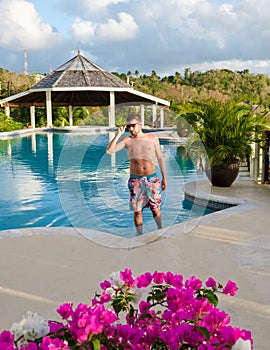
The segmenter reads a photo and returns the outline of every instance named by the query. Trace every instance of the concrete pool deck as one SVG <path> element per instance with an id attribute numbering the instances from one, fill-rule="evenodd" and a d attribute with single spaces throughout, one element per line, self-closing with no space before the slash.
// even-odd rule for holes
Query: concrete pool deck
<path id="1" fill-rule="evenodd" d="M 186 223 L 177 224 L 165 229 L 131 239 L 126 239 L 108 236 L 100 238 L 101 233 L 93 230 L 82 230 L 70 228 L 47 228 L 1 231 L 0 258 L 1 269 L 0 288 L 0 307 L 1 311 L 0 330 L 7 328 L 15 321 L 19 321 L 22 315 L 29 310 L 34 311 L 46 318 L 57 319 L 55 308 L 64 301 L 89 302 L 94 295 L 95 291 L 99 291 L 99 282 L 107 278 L 112 271 L 122 270 L 126 267 L 132 268 L 134 275 L 148 271 L 170 271 L 183 274 L 185 278 L 194 275 L 204 280 L 211 276 L 223 284 L 230 278 L 238 284 L 239 290 L 235 297 L 220 297 L 220 307 L 231 315 L 232 325 L 251 330 L 254 338 L 254 348 L 258 350 L 270 349 L 270 187 L 256 184 L 251 180 L 238 180 L 229 188 L 211 187 L 206 179 L 204 182 L 187 184 L 185 190 L 189 195 L 239 205 Z"/>

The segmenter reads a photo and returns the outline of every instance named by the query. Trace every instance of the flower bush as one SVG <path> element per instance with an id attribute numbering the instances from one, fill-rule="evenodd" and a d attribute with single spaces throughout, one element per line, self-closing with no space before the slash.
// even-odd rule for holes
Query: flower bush
<path id="1" fill-rule="evenodd" d="M 238 289 L 235 283 L 229 280 L 224 287 L 212 278 L 207 279 L 204 287 L 201 280 L 192 275 L 185 281 L 182 275 L 169 272 L 147 272 L 134 278 L 130 269 L 111 274 L 110 278 L 100 284 L 101 290 L 100 294 L 96 294 L 90 305 L 81 303 L 75 307 L 71 301 L 58 306 L 57 312 L 62 318 L 61 322 L 51 320 L 47 321 L 33 313 L 28 312 L 19 323 L 14 323 L 9 330 L 4 330 L 0 335 L 0 350 L 55 350 L 62 349 L 66 350 L 131 349 L 137 350 L 146 349 L 170 349 L 223 350 L 227 349 L 240 350 L 249 350 L 253 348 L 253 342 L 250 331 L 240 329 L 230 325 L 230 316 L 218 308 L 218 292 L 234 296 Z"/>

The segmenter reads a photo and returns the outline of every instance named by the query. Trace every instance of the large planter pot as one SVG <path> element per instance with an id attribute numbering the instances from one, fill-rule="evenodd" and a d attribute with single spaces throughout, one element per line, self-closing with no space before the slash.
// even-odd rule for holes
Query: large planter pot
<path id="1" fill-rule="evenodd" d="M 224 162 L 220 164 L 216 164 L 208 165 L 205 168 L 205 172 L 208 178 L 211 182 L 213 186 L 222 187 L 230 187 L 235 180 L 239 173 L 239 161 L 235 161 L 230 163 Z"/>

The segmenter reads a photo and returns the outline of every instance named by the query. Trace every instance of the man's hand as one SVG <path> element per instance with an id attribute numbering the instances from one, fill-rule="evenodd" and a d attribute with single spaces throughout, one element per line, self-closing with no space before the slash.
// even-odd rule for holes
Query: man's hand
<path id="1" fill-rule="evenodd" d="M 126 125 L 123 125 L 119 127 L 117 132 L 118 136 L 120 136 L 124 134 L 125 133 Z"/>
<path id="2" fill-rule="evenodd" d="M 162 191 L 167 189 L 167 180 L 163 178 L 161 183 L 161 187 Z"/>

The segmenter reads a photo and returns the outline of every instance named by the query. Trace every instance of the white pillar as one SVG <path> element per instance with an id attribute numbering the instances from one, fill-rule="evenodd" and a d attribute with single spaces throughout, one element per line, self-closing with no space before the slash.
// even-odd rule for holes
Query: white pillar
<path id="1" fill-rule="evenodd" d="M 30 106 L 30 112 L 31 126 L 34 130 L 35 127 L 35 106 Z"/>
<path id="2" fill-rule="evenodd" d="M 73 116 L 72 105 L 70 105 L 68 106 L 69 110 L 69 125 L 72 126 L 73 126 Z"/>
<path id="3" fill-rule="evenodd" d="M 160 128 L 163 128 L 164 126 L 164 110 L 161 106 L 160 111 Z"/>
<path id="4" fill-rule="evenodd" d="M 31 142 L 32 152 L 36 154 L 36 135 L 37 134 L 33 133 L 31 135 Z"/>
<path id="5" fill-rule="evenodd" d="M 116 153 L 113 153 L 110 155 L 111 159 L 111 168 L 114 170 L 116 166 Z M 109 141 L 110 143 L 115 136 L 115 133 L 113 132 L 109 132 Z"/>
<path id="6" fill-rule="evenodd" d="M 109 127 L 114 127 L 115 125 L 115 96 L 114 91 L 110 91 L 110 98 L 109 115 Z"/>
<path id="7" fill-rule="evenodd" d="M 47 127 L 52 127 L 52 107 L 51 94 L 51 90 L 47 90 L 49 91 L 46 91 L 46 107 L 47 123 Z"/>
<path id="8" fill-rule="evenodd" d="M 145 107 L 142 103 L 140 107 L 141 113 L 141 117 L 142 127 L 144 127 L 145 119 Z"/>
<path id="9" fill-rule="evenodd" d="M 47 134 L 48 148 L 48 167 L 50 171 L 51 173 L 53 169 L 53 134 L 52 132 L 48 132 Z"/>
<path id="10" fill-rule="evenodd" d="M 10 116 L 10 107 L 9 106 L 5 106 L 5 113 L 9 118 Z"/>
<path id="11" fill-rule="evenodd" d="M 152 105 L 152 126 L 155 127 L 155 123 L 157 118 L 157 107 L 154 103 L 154 105 Z"/>

